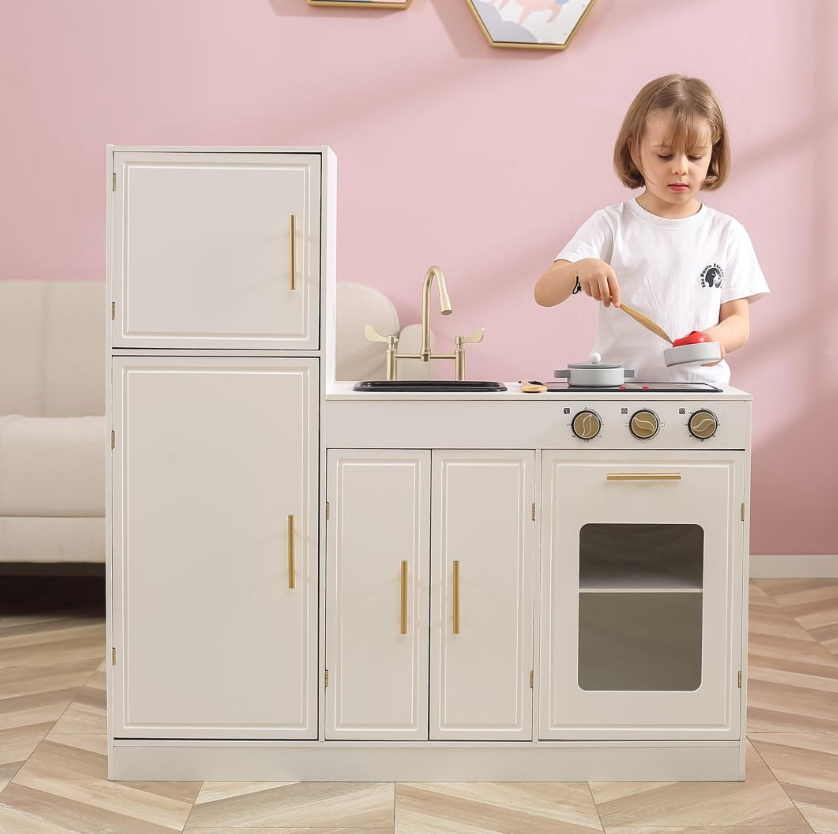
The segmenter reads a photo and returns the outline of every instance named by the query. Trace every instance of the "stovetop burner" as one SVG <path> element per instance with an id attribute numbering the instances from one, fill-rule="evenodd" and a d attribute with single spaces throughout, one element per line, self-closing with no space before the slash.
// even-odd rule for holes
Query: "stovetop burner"
<path id="1" fill-rule="evenodd" d="M 546 381 L 545 385 L 550 392 L 561 392 L 574 393 L 578 392 L 639 393 L 671 392 L 694 393 L 722 393 L 722 389 L 706 383 L 698 382 L 694 383 L 686 382 L 655 382 L 627 381 L 619 386 L 587 386 L 569 385 L 567 380 Z"/>

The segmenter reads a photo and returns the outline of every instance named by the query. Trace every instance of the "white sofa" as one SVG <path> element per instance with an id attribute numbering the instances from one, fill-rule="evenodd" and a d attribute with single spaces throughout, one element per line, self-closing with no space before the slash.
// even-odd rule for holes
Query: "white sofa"
<path id="1" fill-rule="evenodd" d="M 104 393 L 105 317 L 104 282 L 74 281 L 0 281 L 0 562 L 104 562 L 105 442 Z"/>
<path id="2" fill-rule="evenodd" d="M 53 563 L 104 563 L 105 456 L 108 444 L 104 413 L 106 308 L 103 282 L 77 281 L 0 281 L 0 562 Z M 383 334 L 399 333 L 401 352 L 418 352 L 420 325 L 412 325 L 401 331 L 394 305 L 381 292 L 361 284 L 339 283 L 337 302 L 337 370 L 340 379 L 380 379 L 385 377 L 385 345 L 366 341 L 362 327 L 368 322 Z M 430 365 L 406 360 L 399 366 L 399 377 L 427 378 Z"/>

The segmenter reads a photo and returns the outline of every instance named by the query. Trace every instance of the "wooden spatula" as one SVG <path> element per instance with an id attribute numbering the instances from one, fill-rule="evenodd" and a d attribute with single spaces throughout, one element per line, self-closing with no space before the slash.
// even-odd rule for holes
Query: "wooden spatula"
<path id="1" fill-rule="evenodd" d="M 620 308 L 642 325 L 672 345 L 673 341 L 669 336 L 659 325 L 644 314 L 624 303 L 620 303 Z"/>

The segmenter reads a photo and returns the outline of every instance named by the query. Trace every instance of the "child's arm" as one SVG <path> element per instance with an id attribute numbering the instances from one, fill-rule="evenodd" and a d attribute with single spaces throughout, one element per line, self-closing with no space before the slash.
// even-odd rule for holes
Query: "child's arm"
<path id="1" fill-rule="evenodd" d="M 705 335 L 711 340 L 719 343 L 721 347 L 721 361 L 726 354 L 743 346 L 748 341 L 750 328 L 749 317 L 749 302 L 747 298 L 740 298 L 721 304 L 718 324 L 704 331 Z M 719 363 L 715 362 L 707 364 L 708 368 Z"/>
<path id="2" fill-rule="evenodd" d="M 555 306 L 566 300 L 572 293 L 578 276 L 581 289 L 590 297 L 602 302 L 606 308 L 613 302 L 618 308 L 620 304 L 620 294 L 619 285 L 613 269 L 605 262 L 596 258 L 588 258 L 573 262 L 558 259 L 538 280 L 534 289 L 534 300 L 541 306 Z"/>
<path id="3" fill-rule="evenodd" d="M 534 299 L 538 305 L 548 307 L 558 305 L 567 299 L 572 293 L 575 286 L 577 274 L 576 264 L 566 260 L 557 260 L 541 276 L 536 283 L 534 290 Z"/>

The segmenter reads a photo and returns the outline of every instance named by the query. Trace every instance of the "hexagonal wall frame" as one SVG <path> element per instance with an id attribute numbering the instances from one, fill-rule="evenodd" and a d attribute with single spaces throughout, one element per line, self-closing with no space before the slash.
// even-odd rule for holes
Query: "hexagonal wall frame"
<path id="1" fill-rule="evenodd" d="M 562 50 L 566 48 L 596 0 L 466 0 L 490 45 L 494 47 Z"/>

